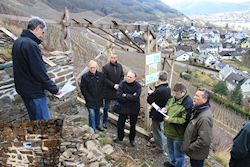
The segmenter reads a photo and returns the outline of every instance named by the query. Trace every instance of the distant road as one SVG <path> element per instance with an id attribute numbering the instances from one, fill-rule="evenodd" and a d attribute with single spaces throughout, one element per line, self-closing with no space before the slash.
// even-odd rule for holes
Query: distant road
<path id="1" fill-rule="evenodd" d="M 179 62 L 175 61 L 175 66 L 183 67 L 184 68 L 188 68 L 192 70 L 195 70 L 203 72 L 207 74 L 211 74 L 216 75 L 218 74 L 218 72 L 210 70 L 200 67 L 198 67 L 194 66 Z"/>

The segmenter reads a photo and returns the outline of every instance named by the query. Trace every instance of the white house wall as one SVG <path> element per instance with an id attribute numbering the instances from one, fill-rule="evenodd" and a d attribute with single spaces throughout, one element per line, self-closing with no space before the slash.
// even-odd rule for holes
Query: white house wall
<path id="1" fill-rule="evenodd" d="M 250 95 L 250 79 L 246 80 L 241 86 L 241 89 L 244 97 L 246 97 Z"/>

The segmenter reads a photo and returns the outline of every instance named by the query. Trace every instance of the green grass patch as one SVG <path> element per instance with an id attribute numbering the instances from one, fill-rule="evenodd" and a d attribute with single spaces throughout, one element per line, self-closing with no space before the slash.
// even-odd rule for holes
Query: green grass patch
<path id="1" fill-rule="evenodd" d="M 207 86 L 211 87 L 216 84 L 216 81 L 213 79 L 207 74 L 203 72 L 197 71 L 193 71 L 192 74 L 193 78 L 191 80 L 192 84 L 197 87 L 199 87 L 197 88 Z"/>

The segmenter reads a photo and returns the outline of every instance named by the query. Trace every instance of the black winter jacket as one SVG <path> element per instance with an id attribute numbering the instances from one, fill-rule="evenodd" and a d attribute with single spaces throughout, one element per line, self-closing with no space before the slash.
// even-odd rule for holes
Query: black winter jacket
<path id="1" fill-rule="evenodd" d="M 54 82 L 48 77 L 46 68 L 44 62 L 42 58 L 41 52 L 38 45 L 42 42 L 32 33 L 28 30 L 23 30 L 21 36 L 14 43 L 12 50 L 13 65 L 14 77 L 15 86 L 17 93 L 21 95 L 22 97 L 34 99 L 46 96 L 44 90 L 47 90 L 53 94 L 56 94 L 58 91 L 58 89 Z"/>
<path id="2" fill-rule="evenodd" d="M 104 74 L 105 78 L 104 98 L 109 100 L 113 100 L 117 98 L 117 91 L 114 87 L 115 84 L 118 84 L 123 80 L 124 76 L 123 69 L 121 64 L 117 63 L 114 64 L 110 62 L 110 63 L 107 64 L 103 66 L 102 70 Z"/>
<path id="3" fill-rule="evenodd" d="M 231 152 L 231 157 L 229 165 L 231 167 L 245 167 L 250 165 L 250 122 L 247 122 L 236 136 L 233 141 L 233 144 Z"/>
<path id="4" fill-rule="evenodd" d="M 86 101 L 86 105 L 88 108 L 92 108 L 97 109 L 103 106 L 103 90 L 105 82 L 105 80 L 104 76 L 102 72 L 96 71 L 95 75 L 90 72 L 83 74 L 80 85 L 81 92 L 83 95 Z"/>
<path id="5" fill-rule="evenodd" d="M 120 104 L 121 105 L 121 109 L 120 113 L 122 114 L 131 115 L 138 115 L 138 114 L 140 110 L 140 103 L 141 85 L 136 81 L 135 81 L 131 83 L 127 83 L 126 81 L 122 81 L 119 85 L 119 87 L 117 92 L 118 96 L 118 100 L 117 100 Z M 126 94 L 125 96 L 122 94 Z"/>
<path id="6" fill-rule="evenodd" d="M 156 87 L 154 92 L 147 97 L 147 101 L 150 105 L 154 102 L 161 108 L 165 107 L 166 104 L 168 100 L 171 96 L 171 92 L 170 88 L 169 88 L 167 83 L 163 84 L 162 84 Z M 150 116 L 154 121 L 163 121 L 164 116 L 158 112 L 152 107 L 151 109 Z"/>

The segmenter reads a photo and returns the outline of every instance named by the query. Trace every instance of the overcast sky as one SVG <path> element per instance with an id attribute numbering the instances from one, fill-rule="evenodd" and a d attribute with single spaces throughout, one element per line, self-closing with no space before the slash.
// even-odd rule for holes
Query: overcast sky
<path id="1" fill-rule="evenodd" d="M 191 2 L 189 3 L 200 1 L 208 1 L 213 2 L 211 1 L 218 2 L 227 2 L 238 3 L 250 1 L 250 0 L 162 0 L 163 2 L 172 7 L 176 7 L 174 6 L 177 5 L 183 2 Z"/>

